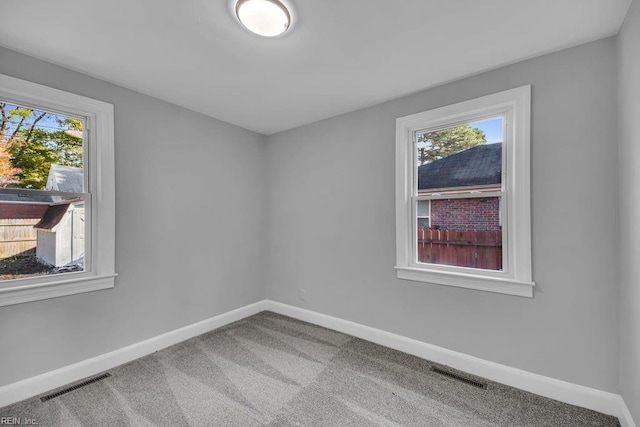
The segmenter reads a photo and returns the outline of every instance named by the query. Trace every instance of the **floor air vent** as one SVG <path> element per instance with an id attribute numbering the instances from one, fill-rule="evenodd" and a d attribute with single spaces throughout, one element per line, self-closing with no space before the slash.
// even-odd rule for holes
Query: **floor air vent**
<path id="1" fill-rule="evenodd" d="M 446 370 L 433 366 L 430 370 L 434 372 L 451 378 L 456 380 L 473 386 L 479 388 L 486 389 L 488 384 L 473 380 Z"/>
<path id="2" fill-rule="evenodd" d="M 101 375 L 82 382 L 70 387 L 61 390 L 51 394 L 41 397 L 40 400 L 44 402 L 83 387 L 103 379 L 108 378 L 112 374 L 106 373 Z"/>

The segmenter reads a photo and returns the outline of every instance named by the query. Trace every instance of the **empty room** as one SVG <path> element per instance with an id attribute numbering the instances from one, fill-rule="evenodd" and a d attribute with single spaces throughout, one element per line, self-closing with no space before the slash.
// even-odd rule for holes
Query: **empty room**
<path id="1" fill-rule="evenodd" d="M 640 426 L 640 121 L 640 0 L 402 0 L 140 0 L 136 1 L 2 0 L 0 8 L 0 425 L 79 426 L 623 426 Z"/>

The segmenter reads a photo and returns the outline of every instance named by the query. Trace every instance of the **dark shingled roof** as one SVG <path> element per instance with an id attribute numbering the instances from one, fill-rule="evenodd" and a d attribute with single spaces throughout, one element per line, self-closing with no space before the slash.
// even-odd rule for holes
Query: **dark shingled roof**
<path id="1" fill-rule="evenodd" d="M 418 167 L 418 190 L 430 190 L 459 187 L 492 185 L 501 183 L 501 173 L 502 143 L 479 145 L 463 151 Z"/>
<path id="2" fill-rule="evenodd" d="M 48 207 L 44 214 L 42 218 L 38 223 L 34 225 L 34 228 L 49 230 L 53 229 L 62 219 L 66 213 L 69 207 L 70 203 L 62 203 L 58 204 L 53 204 Z"/>

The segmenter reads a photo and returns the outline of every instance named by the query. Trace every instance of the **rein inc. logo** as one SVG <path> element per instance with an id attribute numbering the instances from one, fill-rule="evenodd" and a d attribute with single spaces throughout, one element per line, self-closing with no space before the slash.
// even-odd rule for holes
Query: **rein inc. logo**
<path id="1" fill-rule="evenodd" d="M 37 420 L 33 418 L 21 417 L 0 417 L 0 425 L 36 425 L 38 424 Z"/>

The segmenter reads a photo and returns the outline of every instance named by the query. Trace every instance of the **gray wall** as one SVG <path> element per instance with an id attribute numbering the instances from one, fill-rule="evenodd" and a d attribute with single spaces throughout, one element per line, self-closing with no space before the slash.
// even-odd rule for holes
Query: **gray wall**
<path id="1" fill-rule="evenodd" d="M 618 308 L 616 240 L 617 210 L 616 38 L 610 38 L 499 69 L 356 112 L 349 113 L 269 137 L 267 141 L 268 177 L 267 224 L 267 296 L 271 299 L 325 313 L 524 370 L 612 392 L 618 392 Z M 394 148 L 397 117 L 532 83 L 532 185 L 533 273 L 537 285 L 533 299 L 399 280 L 395 276 Z M 306 301 L 299 301 L 298 290 L 306 289 Z"/>
<path id="2" fill-rule="evenodd" d="M 116 182 L 116 270 L 120 274 L 113 289 L 0 308 L 0 336 L 5 347 L 0 358 L 0 386 L 99 355 L 260 300 L 265 297 L 264 280 L 264 137 L 242 129 L 108 83 L 4 49 L 0 47 L 0 73 L 9 75 L 115 104 Z"/>
<path id="3" fill-rule="evenodd" d="M 502 68 L 397 100 L 302 127 L 266 138 L 233 126 L 93 78 L 0 48 L 0 72 L 113 103 L 116 111 L 116 268 L 120 275 L 115 289 L 0 308 L 0 337 L 17 349 L 1 353 L 0 386 L 95 356 L 259 300 L 266 297 L 347 319 L 525 370 L 617 393 L 619 360 L 624 397 L 638 419 L 639 326 L 638 266 L 640 227 L 632 220 L 640 215 L 640 195 L 637 188 L 638 128 L 638 67 L 638 7 L 635 3 L 619 40 L 611 38 Z M 395 118 L 526 84 L 533 84 L 532 163 L 534 278 L 538 284 L 534 300 L 395 279 L 394 156 Z M 623 351 L 619 354 L 617 268 L 617 153 L 616 88 L 617 64 L 621 70 L 621 177 L 623 281 L 620 316 Z M 306 289 L 306 301 L 299 301 L 299 289 Z M 617 46 L 622 60 L 616 64 Z"/>
<path id="4" fill-rule="evenodd" d="M 632 4 L 622 29 L 618 37 L 619 97 L 620 126 L 619 143 L 620 166 L 619 170 L 620 230 L 621 279 L 620 286 L 620 388 L 624 399 L 636 422 L 640 424 L 640 262 L 640 222 L 640 136 L 640 3 L 636 0 Z"/>

